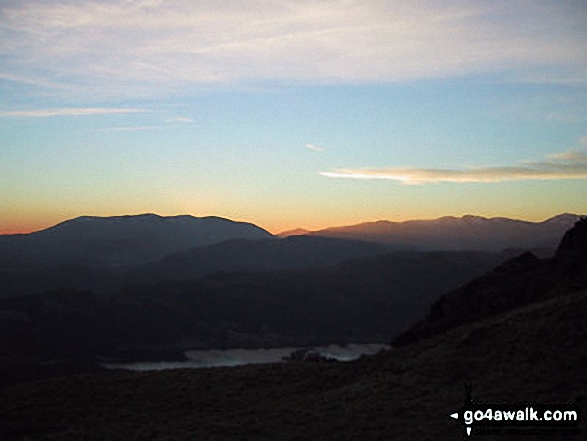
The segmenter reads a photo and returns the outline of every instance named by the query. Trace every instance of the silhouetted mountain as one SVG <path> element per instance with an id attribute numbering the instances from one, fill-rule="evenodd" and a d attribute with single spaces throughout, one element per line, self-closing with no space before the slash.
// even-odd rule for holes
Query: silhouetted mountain
<path id="1" fill-rule="evenodd" d="M 183 252 L 172 254 L 161 260 L 129 268 L 102 268 L 74 264 L 40 267 L 18 264 L 5 264 L 0 267 L 0 298 L 15 295 L 39 293 L 47 290 L 59 288 L 89 290 L 99 293 L 112 292 L 126 285 L 152 283 L 165 280 L 183 280 L 192 279 L 220 271 L 265 271 L 285 269 L 296 269 L 334 265 L 349 259 L 367 257 L 393 251 L 393 246 L 373 243 L 320 237 L 301 236 L 282 239 L 273 238 L 257 240 L 235 239 L 208 246 L 194 248 Z"/>
<path id="2" fill-rule="evenodd" d="M 554 256 L 549 259 L 540 259 L 529 253 L 523 254 L 502 264 L 490 273 L 472 281 L 461 288 L 445 294 L 433 304 L 427 318 L 396 338 L 394 344 L 399 345 L 440 333 L 459 325 L 504 312 L 519 307 L 587 288 L 587 218 L 577 221 L 573 228 L 566 232 Z"/>
<path id="3" fill-rule="evenodd" d="M 330 228 L 310 233 L 314 235 L 361 240 L 392 244 L 405 249 L 424 250 L 482 250 L 497 251 L 509 248 L 527 249 L 538 248 L 546 248 L 554 250 L 563 233 L 579 219 L 579 215 L 569 214 L 562 214 L 542 222 L 531 222 L 502 218 L 487 218 L 469 215 L 458 218 L 449 216 L 433 220 L 417 220 L 401 222 L 378 221 L 349 226 Z"/>
<path id="4" fill-rule="evenodd" d="M 297 269 L 335 265 L 350 259 L 368 257 L 393 251 L 392 246 L 367 242 L 308 236 L 296 236 L 282 239 L 258 240 L 233 240 L 205 247 L 201 247 L 168 256 L 160 261 L 147 264 L 131 270 L 125 276 L 127 283 L 144 283 L 161 280 L 183 280 L 195 278 L 219 271 L 229 272 L 238 271 L 266 271 L 288 269 Z"/>
<path id="5" fill-rule="evenodd" d="M 140 215 L 103 218 L 83 217 L 64 222 L 46 230 L 24 235 L 0 235 L 0 297 L 41 292 L 48 289 L 63 288 L 109 292 L 129 284 L 154 282 L 167 279 L 180 280 L 195 278 L 217 271 L 260 271 L 333 265 L 350 258 L 359 258 L 399 249 L 475 248 L 508 249 L 508 253 L 526 250 L 525 245 L 548 245 L 547 235 L 560 230 L 577 216 L 561 215 L 539 224 L 503 219 L 489 219 L 470 217 L 396 223 L 382 222 L 342 229 L 344 239 L 321 236 L 338 235 L 338 229 L 286 238 L 281 241 L 256 226 L 213 217 L 197 218 L 190 216 L 161 217 L 156 215 Z M 539 256 L 550 256 L 549 250 L 530 248 Z M 362 237 L 376 242 L 351 240 L 355 237 Z"/>
<path id="6" fill-rule="evenodd" d="M 19 265 L 50 266 L 70 264 L 89 266 L 114 267 L 135 265 L 161 259 L 166 255 L 199 246 L 205 246 L 233 239 L 253 239 L 272 238 L 271 234 L 261 228 L 249 223 L 237 222 L 217 217 L 208 217 L 178 216 L 164 217 L 152 214 L 131 216 L 97 217 L 85 216 L 63 222 L 45 230 L 28 234 L 8 235 L 0 235 L 0 262 L 15 262 Z"/>
<path id="7" fill-rule="evenodd" d="M 309 230 L 304 229 L 300 228 L 296 228 L 296 229 L 284 231 L 280 233 L 277 234 L 278 237 L 286 237 L 304 235 L 311 234 L 311 231 Z"/>

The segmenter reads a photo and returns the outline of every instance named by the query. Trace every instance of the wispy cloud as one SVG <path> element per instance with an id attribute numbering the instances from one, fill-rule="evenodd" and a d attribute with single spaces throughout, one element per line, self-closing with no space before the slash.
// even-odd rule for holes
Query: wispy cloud
<path id="1" fill-rule="evenodd" d="M 184 124 L 159 124 L 157 125 L 153 125 L 131 126 L 121 126 L 99 129 L 99 131 L 104 132 L 118 132 L 120 131 L 125 132 L 134 131 L 157 130 L 161 130 L 181 128 L 185 128 L 187 126 Z"/>
<path id="2" fill-rule="evenodd" d="M 169 118 L 164 121 L 167 123 L 185 123 L 187 124 L 192 123 L 195 121 L 193 119 L 186 117 L 172 117 L 174 118 Z"/>
<path id="3" fill-rule="evenodd" d="M 58 108 L 56 109 L 46 109 L 24 110 L 0 111 L 0 117 L 34 117 L 39 118 L 59 116 L 81 116 L 92 115 L 115 114 L 142 113 L 147 111 L 143 109 L 129 108 Z"/>
<path id="4" fill-rule="evenodd" d="M 310 150 L 317 151 L 319 152 L 324 151 L 324 148 L 317 146 L 314 145 L 310 143 L 309 143 L 305 145 L 306 148 Z"/>
<path id="5" fill-rule="evenodd" d="M 167 126 L 159 125 L 152 125 L 148 126 L 123 126 L 100 129 L 97 131 L 106 132 L 118 132 L 135 131 L 154 130 L 164 128 L 168 127 Z"/>
<path id="6" fill-rule="evenodd" d="M 582 179 L 587 178 L 587 152 L 570 151 L 549 155 L 542 161 L 527 161 L 514 166 L 496 166 L 478 167 L 472 166 L 464 168 L 426 168 L 404 167 L 382 168 L 340 169 L 329 172 L 319 172 L 320 175 L 332 178 L 342 178 L 372 180 L 376 179 L 398 181 L 404 184 L 417 184 L 449 182 L 450 183 L 493 182 L 527 180 Z"/>
<path id="7" fill-rule="evenodd" d="M 27 77 L 4 72 L 0 72 L 0 80 L 9 82 L 18 83 L 55 89 L 67 89 L 71 86 L 53 81 L 49 81 L 40 77 L 27 78 Z"/>
<path id="8" fill-rule="evenodd" d="M 5 68 L 32 84 L 38 81 L 69 84 L 96 94 L 148 94 L 197 84 L 229 84 L 252 80 L 274 79 L 324 83 L 404 80 L 418 78 L 457 76 L 474 72 L 520 71 L 520 78 L 541 66 L 563 66 L 563 77 L 548 77 L 548 81 L 583 81 L 586 72 L 587 34 L 586 14 L 582 2 L 512 2 L 505 0 L 480 0 L 475 2 L 415 0 L 410 2 L 360 2 L 341 0 L 254 0 L 245 2 L 141 1 L 99 1 L 71 2 L 33 0 L 25 2 L 6 2 L 0 9 L 0 53 Z"/>

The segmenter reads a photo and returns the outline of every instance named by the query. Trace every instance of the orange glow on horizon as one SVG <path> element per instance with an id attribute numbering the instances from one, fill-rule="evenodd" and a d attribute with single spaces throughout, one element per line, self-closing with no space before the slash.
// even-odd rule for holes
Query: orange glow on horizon
<path id="1" fill-rule="evenodd" d="M 362 217 L 354 216 L 326 219 L 322 217 L 312 221 L 306 218 L 298 222 L 294 219 L 290 220 L 276 220 L 272 222 L 265 219 L 245 219 L 239 216 L 206 214 L 198 213 L 181 213 L 182 214 L 190 214 L 196 217 L 217 216 L 240 222 L 249 222 L 267 230 L 272 234 L 276 234 L 297 229 L 302 229 L 310 231 L 316 231 L 328 228 L 360 224 L 383 220 L 395 222 L 402 222 L 412 220 L 431 220 L 446 216 L 460 217 L 471 214 L 488 218 L 497 217 L 505 217 L 532 222 L 540 222 L 562 213 L 533 213 L 532 215 L 520 216 L 512 214 L 478 213 L 460 213 L 427 215 L 383 216 L 368 216 Z M 0 221 L 0 235 L 28 234 L 46 229 L 65 221 L 86 214 L 71 215 L 51 216 L 43 219 L 39 216 L 32 219 L 4 219 L 4 222 Z M 131 215 L 143 213 L 105 213 L 103 214 L 87 214 L 102 217 L 107 217 L 127 214 Z M 180 213 L 156 213 L 162 216 L 176 216 Z"/>
<path id="2" fill-rule="evenodd" d="M 25 234 L 29 234 L 36 231 L 38 230 L 14 230 L 3 229 L 5 230 L 0 230 L 0 236 L 3 235 L 12 235 Z"/>
<path id="3" fill-rule="evenodd" d="M 48 223 L 42 222 L 35 222 L 34 224 L 26 223 L 28 224 L 12 225 L 4 225 L 0 226 L 0 235 L 8 235 L 25 234 L 29 234 L 34 232 L 44 230 L 56 224 L 49 222 Z"/>

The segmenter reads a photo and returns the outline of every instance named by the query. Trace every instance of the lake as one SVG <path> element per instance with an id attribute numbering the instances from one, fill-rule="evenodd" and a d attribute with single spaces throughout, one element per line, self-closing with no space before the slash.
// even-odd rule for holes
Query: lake
<path id="1" fill-rule="evenodd" d="M 289 356 L 293 351 L 305 348 L 293 347 L 286 347 L 282 348 L 258 349 L 229 349 L 195 350 L 186 351 L 185 355 L 189 360 L 181 361 L 141 362 L 113 364 L 103 364 L 104 367 L 111 369 L 122 369 L 134 371 L 149 371 L 185 368 L 204 368 L 281 362 L 283 357 Z M 363 355 L 372 355 L 382 350 L 390 349 L 390 346 L 382 344 L 349 344 L 344 346 L 338 345 L 333 345 L 310 348 L 326 356 L 341 361 L 352 361 Z"/>

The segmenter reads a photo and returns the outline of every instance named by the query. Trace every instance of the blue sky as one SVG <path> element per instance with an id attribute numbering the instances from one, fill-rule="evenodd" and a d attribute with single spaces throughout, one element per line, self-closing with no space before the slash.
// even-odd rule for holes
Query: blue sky
<path id="1" fill-rule="evenodd" d="M 582 1 L 370 1 L 147 1 L 5 1 L 0 4 L 0 233 L 35 230 L 78 215 L 108 215 L 142 213 L 212 215 L 250 221 L 275 232 L 295 227 L 316 228 L 381 219 L 399 220 L 469 214 L 541 220 L 561 212 L 587 213 L 587 4 Z"/>

